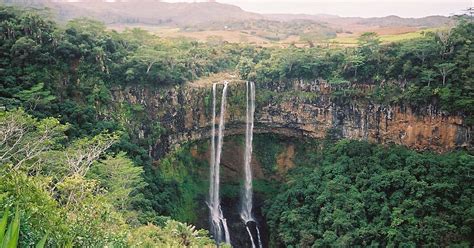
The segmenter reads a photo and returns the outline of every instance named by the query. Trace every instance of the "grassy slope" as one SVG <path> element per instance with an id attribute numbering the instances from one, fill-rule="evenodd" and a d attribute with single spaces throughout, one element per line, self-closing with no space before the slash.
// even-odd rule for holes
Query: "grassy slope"
<path id="1" fill-rule="evenodd" d="M 412 32 L 401 33 L 397 34 L 396 32 L 392 33 L 388 32 L 389 33 L 380 35 L 380 40 L 384 43 L 397 42 L 405 40 L 413 39 L 422 37 L 423 33 L 432 31 L 433 32 L 439 29 L 437 28 L 430 28 L 432 29 L 427 29 L 419 30 Z M 359 36 L 356 35 L 352 36 L 340 36 L 333 39 L 330 39 L 329 42 L 344 45 L 357 45 L 358 41 L 358 37 Z"/>
<path id="2" fill-rule="evenodd" d="M 172 38 L 187 38 L 203 42 L 214 40 L 224 41 L 232 43 L 240 43 L 255 44 L 263 46 L 280 46 L 294 43 L 304 45 L 308 43 L 301 41 L 301 36 L 292 36 L 286 39 L 279 41 L 273 41 L 254 35 L 248 34 L 238 30 L 226 31 L 207 31 L 185 32 L 182 31 L 178 28 L 136 25 L 135 27 L 141 28 L 149 31 L 161 37 Z M 408 30 L 405 32 L 400 32 L 397 27 L 390 30 L 385 29 L 381 32 L 375 29 L 373 31 L 380 33 L 380 40 L 384 43 L 397 42 L 422 37 L 424 32 L 435 31 L 440 29 L 438 28 Z M 355 46 L 360 33 L 356 33 L 352 34 L 338 34 L 338 37 L 332 39 L 315 41 L 315 43 L 326 44 L 328 43 L 336 45 L 347 46 Z M 111 25 L 109 28 L 121 31 L 132 26 L 115 25 Z M 373 30 L 365 30 L 369 32 Z"/>

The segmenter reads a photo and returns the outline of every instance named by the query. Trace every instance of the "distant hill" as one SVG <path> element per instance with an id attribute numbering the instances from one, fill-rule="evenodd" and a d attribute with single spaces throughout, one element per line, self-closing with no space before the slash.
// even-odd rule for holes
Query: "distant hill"
<path id="1" fill-rule="evenodd" d="M 48 7 L 60 21 L 66 21 L 80 17 L 88 17 L 102 21 L 110 28 L 117 30 L 123 30 L 130 27 L 136 27 L 148 30 L 162 37 L 177 38 L 182 37 L 202 41 L 212 41 L 241 42 L 263 45 L 279 44 L 296 44 L 312 46 L 319 43 L 343 44 L 349 46 L 357 44 L 357 39 L 363 32 L 374 32 L 381 36 L 382 40 L 394 41 L 407 38 L 420 37 L 423 30 L 445 26 L 455 21 L 451 18 L 442 16 L 432 16 L 421 18 L 403 18 L 396 16 L 391 16 L 376 18 L 345 17 L 323 14 L 316 15 L 300 14 L 261 14 L 245 11 L 239 7 L 233 5 L 214 2 L 180 3 L 170 3 L 157 0 L 116 0 L 112 2 L 107 0 L 0 0 L 1 3 L 33 7 Z"/>
<path id="2" fill-rule="evenodd" d="M 99 0 L 93 0 L 76 2 L 41 0 L 3 0 L 7 3 L 38 6 L 39 4 L 51 8 L 57 15 L 60 20 L 65 21 L 79 17 L 89 17 L 100 20 L 108 24 L 136 24 L 178 26 L 193 25 L 210 22 L 233 22 L 238 21 L 264 18 L 262 15 L 245 11 L 239 7 L 232 5 L 213 2 L 185 3 L 170 3 L 153 0 L 132 0 L 121 2 L 107 2 Z"/>
<path id="3" fill-rule="evenodd" d="M 266 19 L 266 20 L 287 22 L 297 20 L 309 20 L 326 24 L 333 28 L 342 28 L 362 26 L 395 27 L 436 27 L 448 24 L 453 20 L 448 17 L 440 16 L 432 16 L 421 18 L 403 18 L 396 16 L 391 16 L 376 18 L 342 17 L 323 14 L 318 15 L 296 14 L 268 14 L 264 15 L 245 11 L 238 7 L 233 5 L 214 2 L 180 3 L 169 3 L 156 0 L 125 0 L 114 2 L 107 2 L 103 0 L 75 0 L 70 2 L 65 0 L 0 0 L 4 3 L 31 6 L 47 6 L 55 12 L 60 20 L 65 21 L 79 17 L 89 17 L 100 20 L 108 24 L 138 24 L 172 26 L 191 26 L 207 24 L 212 25 L 228 23 Z"/>
<path id="4" fill-rule="evenodd" d="M 326 23 L 334 27 L 345 27 L 355 25 L 386 27 L 415 27 L 426 28 L 437 27 L 447 25 L 453 22 L 452 18 L 443 16 L 431 16 L 420 18 L 403 18 L 396 16 L 379 17 L 373 18 L 349 17 L 341 17 L 334 15 L 330 15 L 322 14 L 318 15 L 296 14 L 266 14 L 264 17 L 272 20 L 286 21 L 302 19 Z"/>
<path id="5" fill-rule="evenodd" d="M 449 24 L 454 20 L 448 17 L 442 16 L 431 16 L 420 18 L 403 18 L 396 16 L 391 16 L 376 18 L 357 18 L 357 24 L 375 25 L 383 27 L 392 26 L 397 26 L 420 27 L 427 27 L 425 28 L 437 27 Z"/>

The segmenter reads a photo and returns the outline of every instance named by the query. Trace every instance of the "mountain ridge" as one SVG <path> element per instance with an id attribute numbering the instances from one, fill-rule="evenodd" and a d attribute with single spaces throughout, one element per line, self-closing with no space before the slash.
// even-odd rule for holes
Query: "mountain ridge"
<path id="1" fill-rule="evenodd" d="M 419 18 L 404 18 L 392 15 L 384 17 L 373 17 L 369 18 L 355 17 L 341 17 L 336 15 L 326 14 L 287 14 L 283 13 L 267 14 L 261 14 L 244 10 L 236 5 L 215 2 L 173 3 L 149 0 L 134 0 L 115 2 L 107 2 L 99 0 L 93 0 L 72 2 L 66 1 L 40 0 L 3 0 L 2 2 L 8 4 L 27 6 L 42 6 L 50 8 L 57 16 L 59 20 L 64 21 L 80 17 L 87 17 L 97 19 L 107 24 L 138 24 L 172 26 L 176 26 L 180 27 L 199 24 L 212 23 L 219 23 L 262 19 L 286 22 L 297 19 L 309 20 L 328 24 L 334 27 L 343 27 L 349 25 L 362 25 L 387 27 L 396 26 L 421 27 L 434 27 L 448 24 L 453 20 L 449 17 L 443 16 L 430 16 Z"/>

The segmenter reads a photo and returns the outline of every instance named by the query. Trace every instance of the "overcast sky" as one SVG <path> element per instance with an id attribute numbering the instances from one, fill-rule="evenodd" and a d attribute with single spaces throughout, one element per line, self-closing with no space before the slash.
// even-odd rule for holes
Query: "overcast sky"
<path id="1" fill-rule="evenodd" d="M 261 13 L 294 13 L 317 14 L 331 14 L 343 16 L 377 17 L 391 15 L 397 15 L 403 17 L 421 17 L 431 15 L 449 15 L 458 14 L 465 9 L 473 6 L 473 0 L 216 0 L 219 2 L 237 5 L 246 10 Z M 183 0 L 165 0 L 168 2 L 184 2 Z M 185 2 L 196 2 L 197 1 L 189 0 Z"/>

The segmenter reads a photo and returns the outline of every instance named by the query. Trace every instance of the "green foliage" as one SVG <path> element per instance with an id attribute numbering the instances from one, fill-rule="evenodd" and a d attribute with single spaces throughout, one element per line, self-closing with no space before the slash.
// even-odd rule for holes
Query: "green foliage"
<path id="1" fill-rule="evenodd" d="M 279 137 L 274 135 L 255 135 L 253 142 L 255 147 L 259 147 L 254 152 L 258 160 L 262 165 L 263 173 L 268 177 L 272 175 L 276 174 L 277 170 L 276 160 L 278 155 L 282 152 L 283 148 L 280 141 Z"/>
<path id="2" fill-rule="evenodd" d="M 23 172 L 17 172 L 2 168 L 0 179 L 3 182 L 0 186 L 0 210 L 11 208 L 13 206 L 21 206 L 22 217 L 20 242 L 21 246 L 33 246 L 48 232 L 52 233 L 48 242 L 60 244 L 62 238 L 69 237 L 66 224 L 61 221 L 62 216 L 57 204 L 46 189 L 48 183 L 47 178 L 41 177 L 29 177 Z"/>
<path id="3" fill-rule="evenodd" d="M 299 48 L 259 48 L 242 45 L 221 43 L 210 44 L 178 40 L 165 40 L 139 29 L 130 29 L 120 33 L 108 31 L 102 23 L 85 19 L 72 20 L 64 29 L 58 28 L 54 22 L 39 13 L 5 7 L 1 7 L 1 27 L 8 32 L 1 34 L 4 42 L 0 48 L 3 55 L 0 61 L 3 69 L 0 75 L 4 84 L 0 94 L 4 107 L 11 108 L 22 106 L 36 116 L 43 117 L 52 115 L 72 124 L 69 135 L 78 136 L 116 130 L 112 122 L 96 117 L 103 115 L 110 98 L 110 86 L 129 84 L 144 84 L 156 86 L 179 84 L 213 73 L 236 68 L 244 79 L 254 80 L 258 82 L 325 79 L 340 78 L 351 82 L 372 83 L 380 88 L 398 86 L 402 92 L 411 84 L 417 87 L 419 95 L 425 97 L 420 101 L 411 102 L 412 98 L 393 95 L 391 99 L 382 99 L 387 102 L 407 102 L 413 105 L 438 103 L 445 110 L 451 112 L 464 112 L 470 117 L 469 103 L 472 96 L 472 51 L 473 22 L 461 19 L 458 25 L 450 30 L 436 33 L 424 32 L 422 37 L 397 43 L 381 44 L 378 36 L 373 33 L 363 33 L 358 40 L 358 47 L 326 49 L 321 47 Z M 421 86 L 427 86 L 432 89 L 449 90 L 449 100 L 437 101 L 442 97 L 437 94 L 424 95 Z M 326 27 L 299 20 L 288 23 L 293 31 L 309 26 L 324 31 Z M 251 23 L 234 25 L 269 27 L 288 24 L 255 21 Z M 385 83 L 394 80 L 399 84 Z M 314 33 L 304 31 L 308 36 Z"/>
<path id="4" fill-rule="evenodd" d="M 0 224 L 0 247 L 5 248 L 16 248 L 18 243 L 19 238 L 20 226 L 20 214 L 17 207 L 17 209 L 13 218 L 9 224 L 8 223 L 8 227 L 6 230 L 8 220 L 9 210 L 9 209 L 6 210 L 2 218 L 2 222 Z"/>
<path id="5" fill-rule="evenodd" d="M 241 78 L 251 80 L 256 76 L 252 74 L 255 65 L 252 59 L 247 57 L 242 57 L 237 65 L 237 68 L 236 68 L 239 73 L 241 77 Z"/>
<path id="6" fill-rule="evenodd" d="M 166 131 L 159 122 L 146 127 L 144 138 L 136 134 L 151 120 L 143 104 L 112 103 L 112 92 L 118 87 L 141 84 L 153 87 L 176 85 L 213 73 L 237 69 L 243 78 L 261 83 L 275 83 L 300 80 L 327 79 L 331 84 L 334 99 L 349 100 L 363 98 L 376 103 L 393 104 L 402 103 L 417 106 L 437 104 L 450 113 L 462 112 L 468 125 L 474 123 L 472 42 L 474 31 L 472 22 L 462 21 L 449 32 L 427 33 L 420 38 L 391 44 L 382 44 L 374 33 L 362 34 L 356 48 L 260 48 L 215 41 L 211 44 L 182 40 L 165 40 L 140 29 L 132 29 L 119 33 L 107 30 L 104 24 L 88 19 L 73 20 L 61 28 L 41 12 L 0 6 L 0 82 L 0 134 L 0 209 L 5 217 L 5 210 L 20 205 L 19 246 L 26 247 L 39 245 L 66 247 L 124 247 L 144 241 L 145 246 L 187 245 L 194 246 L 207 245 L 205 235 L 186 225 L 165 221 L 161 214 L 170 215 L 184 221 L 197 220 L 195 210 L 197 199 L 207 192 L 207 183 L 199 173 L 208 165 L 193 158 L 186 149 L 177 151 L 160 160 L 157 167 L 152 165 L 149 150 Z M 270 223 L 275 232 L 274 242 L 285 245 L 316 246 L 408 246 L 466 244 L 466 237 L 472 236 L 472 210 L 466 207 L 472 204 L 472 156 L 462 153 L 443 155 L 419 154 L 398 148 L 387 149 L 362 143 L 341 142 L 321 153 L 318 149 L 297 149 L 311 154 L 296 159 L 306 167 L 295 170 L 287 188 L 280 193 L 268 213 Z M 275 161 L 282 148 L 277 138 L 264 139 L 255 136 L 256 155 L 263 165 L 265 176 L 276 172 Z M 294 100 L 316 101 L 318 96 L 312 92 L 296 91 L 277 93 L 262 89 L 257 96 L 257 105 Z M 305 33 L 309 45 L 318 36 L 331 36 L 330 30 L 312 23 L 293 22 L 299 30 L 309 26 L 322 31 Z M 274 196 L 274 186 L 267 182 L 256 182 L 256 190 Z M 351 86 L 358 83 L 373 83 L 375 90 L 368 95 Z M 239 107 L 245 99 L 243 94 L 230 94 L 230 102 Z M 231 185 L 222 191 L 232 196 L 238 187 Z M 8 213 L 0 224 L 0 230 L 7 230 Z M 281 35 L 269 32 L 261 35 L 280 40 Z M 257 23 L 251 25 L 280 25 L 272 22 Z M 206 107 L 212 99 L 206 97 Z M 157 225 L 140 226 L 149 222 Z"/>
<path id="7" fill-rule="evenodd" d="M 6 209 L 0 222 L 0 244 L 3 243 L 3 240 L 5 236 L 5 233 L 8 222 L 9 213 L 9 209 Z"/>
<path id="8" fill-rule="evenodd" d="M 332 145 L 328 145 L 321 151 L 310 151 L 310 153 L 319 152 L 318 156 L 306 160 L 303 167 L 296 168 L 290 174 L 286 185 L 277 196 L 267 202 L 266 218 L 271 229 L 272 241 L 275 245 L 308 247 L 313 246 L 342 246 L 346 247 L 359 246 L 446 246 L 457 245 L 468 248 L 473 232 L 472 219 L 474 218 L 472 210 L 473 201 L 472 197 L 474 181 L 472 177 L 474 167 L 473 156 L 461 151 L 443 155 L 428 153 L 419 153 L 400 147 L 385 147 L 364 142 L 343 140 Z"/>
<path id="9" fill-rule="evenodd" d="M 66 128 L 53 118 L 38 120 L 28 115 L 21 110 L 2 112 L 0 125 L 4 141 L 0 147 L 4 156 L 0 169 L 0 213 L 4 214 L 0 222 L 0 230 L 2 237 L 3 247 L 24 247 L 65 246 L 94 247 L 99 246 L 128 247 L 128 236 L 133 234 L 135 227 L 140 228 L 143 213 L 133 208 L 145 200 L 140 192 L 145 185 L 142 167 L 136 167 L 123 151 L 115 155 L 105 155 L 106 151 L 118 140 L 117 134 L 100 134 L 93 137 L 77 139 L 66 145 L 61 144 Z M 160 236 L 167 240 L 172 240 L 171 233 L 181 233 L 189 246 L 199 245 L 206 240 L 202 231 L 183 229 L 182 224 L 174 223 Z M 15 216 L 7 227 L 9 210 L 13 206 L 17 206 Z M 165 245 L 164 239 L 151 244 L 153 247 Z M 25 151 L 18 148 L 18 144 L 26 146 Z M 32 149 L 40 145 L 42 149 Z M 20 213 L 22 223 L 19 225 Z"/>
<path id="10" fill-rule="evenodd" d="M 44 248 L 46 246 L 46 242 L 48 237 L 48 235 L 45 235 L 37 244 L 35 247 L 38 248 Z"/>
<path id="11" fill-rule="evenodd" d="M 57 146 L 65 137 L 64 133 L 69 126 L 60 124 L 58 120 L 54 118 L 48 118 L 40 120 L 25 114 L 24 110 L 20 109 L 7 112 L 0 112 L 0 128 L 2 135 L 2 143 L 0 143 L 0 162 L 3 164 L 8 164 L 17 169 L 23 168 L 27 169 L 31 169 L 36 162 L 41 159 L 40 157 L 44 152 Z"/>
<path id="12" fill-rule="evenodd" d="M 39 106 L 44 108 L 45 106 L 49 104 L 54 100 L 57 98 L 48 90 L 43 90 L 44 86 L 44 83 L 40 83 L 36 85 L 35 85 L 30 89 L 24 90 L 15 95 L 16 99 L 17 98 L 26 104 L 28 104 L 28 108 L 33 110 L 37 108 L 39 104 Z"/>
<path id="13" fill-rule="evenodd" d="M 138 193 L 147 185 L 144 181 L 143 174 L 144 173 L 143 168 L 135 166 L 132 160 L 128 159 L 123 151 L 114 156 L 107 156 L 104 160 L 99 162 L 92 167 L 88 174 L 89 177 L 100 182 L 100 187 L 107 190 L 107 200 L 113 204 L 116 209 L 123 210 L 128 210 L 132 208 L 133 202 L 140 201 L 143 195 Z"/>
<path id="14" fill-rule="evenodd" d="M 161 204 L 167 207 L 165 213 L 180 221 L 189 222 L 195 222 L 198 217 L 195 211 L 197 208 L 198 199 L 208 192 L 208 180 L 202 180 L 201 171 L 207 171 L 207 163 L 193 158 L 190 153 L 190 146 L 187 145 L 169 154 L 164 158 L 160 160 L 160 172 L 159 176 L 168 186 L 163 189 L 165 189 L 172 192 L 162 192 L 162 194 L 171 194 L 167 202 L 162 202 Z M 171 191 L 175 189 L 175 193 Z"/>
<path id="15" fill-rule="evenodd" d="M 246 104 L 246 93 L 245 88 L 242 88 L 238 90 L 230 90 L 227 94 L 227 111 L 234 113 L 242 113 L 242 115 L 245 113 L 246 109 L 245 110 Z M 221 109 L 217 109 L 218 112 Z"/>
<path id="16" fill-rule="evenodd" d="M 201 230 L 197 230 L 194 226 L 174 221 L 167 221 L 163 227 L 159 227 L 151 225 L 139 227 L 128 237 L 128 244 L 132 247 L 155 247 L 156 244 L 160 244 L 164 247 L 215 247 L 214 241 L 210 239 L 207 231 Z"/>
<path id="17" fill-rule="evenodd" d="M 366 96 L 368 92 L 359 92 L 349 86 L 358 83 L 373 84 L 375 89 L 371 94 L 372 98 L 366 99 L 379 103 L 401 103 L 419 107 L 431 104 L 439 106 L 450 113 L 462 112 L 472 119 L 471 101 L 473 94 L 473 70 L 471 64 L 474 63 L 469 51 L 472 51 L 473 27 L 473 21 L 461 21 L 448 32 L 440 34 L 424 33 L 422 37 L 395 43 L 381 44 L 379 38 L 373 33 L 362 34 L 356 48 L 339 48 L 329 49 L 318 47 L 302 48 L 290 47 L 286 49 L 268 49 L 270 54 L 253 61 L 255 65 L 253 70 L 243 67 L 244 62 L 250 60 L 246 58 L 239 69 L 242 75 L 253 74 L 247 77 L 260 83 L 323 79 L 328 80 L 335 89 L 335 98 L 349 98 Z M 347 86 L 336 84 L 334 78 L 339 82 L 348 82 Z M 262 98 L 269 98 L 271 93 L 265 93 Z M 437 94 L 443 91 L 443 95 Z"/>

